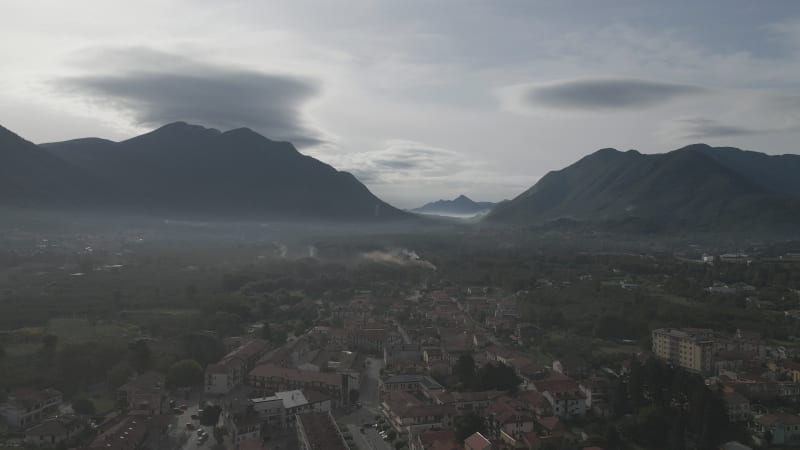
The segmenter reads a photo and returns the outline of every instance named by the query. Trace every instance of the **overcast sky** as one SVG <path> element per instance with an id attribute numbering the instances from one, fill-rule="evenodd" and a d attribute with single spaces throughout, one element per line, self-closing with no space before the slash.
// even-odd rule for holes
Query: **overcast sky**
<path id="1" fill-rule="evenodd" d="M 428 201 L 465 194 L 479 201 L 514 197 L 549 171 L 558 169 L 599 148 L 637 149 L 645 153 L 663 152 L 696 142 L 740 147 L 770 153 L 798 153 L 800 138 L 800 2 L 793 0 L 646 1 L 358 0 L 246 0 L 124 1 L 5 0 L 0 7 L 0 124 L 37 143 L 90 136 L 121 140 L 180 119 L 225 130 L 245 125 L 273 139 L 293 141 L 302 151 L 355 174 L 376 194 L 399 207 L 412 207 Z"/>

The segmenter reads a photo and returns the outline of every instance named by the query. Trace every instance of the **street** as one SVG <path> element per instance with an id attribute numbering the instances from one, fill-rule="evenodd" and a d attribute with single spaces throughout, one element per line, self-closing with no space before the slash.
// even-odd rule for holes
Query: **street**
<path id="1" fill-rule="evenodd" d="M 360 393 L 359 400 L 363 407 L 337 418 L 337 422 L 347 425 L 359 450 L 392 450 L 391 444 L 383 440 L 371 426 L 376 420 L 376 416 L 380 415 L 379 406 L 380 399 L 379 388 L 380 371 L 383 365 L 383 360 L 375 358 L 368 358 L 360 385 Z M 359 430 L 366 425 L 364 434 Z"/>

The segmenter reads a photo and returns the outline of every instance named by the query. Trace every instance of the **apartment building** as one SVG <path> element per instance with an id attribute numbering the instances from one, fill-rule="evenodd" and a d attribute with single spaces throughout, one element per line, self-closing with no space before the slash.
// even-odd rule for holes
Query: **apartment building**
<path id="1" fill-rule="evenodd" d="M 713 371 L 713 347 L 714 341 L 712 331 L 707 329 L 695 329 L 687 328 L 681 329 L 663 328 L 652 331 L 652 351 L 659 358 L 690 371 L 707 375 Z"/>

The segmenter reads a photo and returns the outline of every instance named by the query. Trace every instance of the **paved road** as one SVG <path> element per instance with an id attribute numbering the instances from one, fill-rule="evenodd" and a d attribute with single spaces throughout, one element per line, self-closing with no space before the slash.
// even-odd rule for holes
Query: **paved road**
<path id="1" fill-rule="evenodd" d="M 379 406 L 380 399 L 379 390 L 380 373 L 383 363 L 382 359 L 369 358 L 361 380 L 359 400 L 362 404 L 361 408 L 346 413 L 336 418 L 338 422 L 346 424 L 352 435 L 359 450 L 393 450 L 391 444 L 383 440 L 371 426 L 376 421 L 375 416 L 380 415 Z M 364 435 L 360 430 L 364 426 Z"/>

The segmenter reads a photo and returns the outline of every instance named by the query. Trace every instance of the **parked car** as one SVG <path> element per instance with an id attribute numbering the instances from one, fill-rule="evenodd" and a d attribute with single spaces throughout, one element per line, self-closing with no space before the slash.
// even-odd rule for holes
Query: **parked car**
<path id="1" fill-rule="evenodd" d="M 201 435 L 205 434 L 205 432 L 203 428 L 198 428 L 197 433 L 198 436 L 203 436 Z"/>
<path id="2" fill-rule="evenodd" d="M 189 430 L 194 430 L 196 428 L 194 424 L 192 423 L 186 423 L 186 428 Z"/>
<path id="3" fill-rule="evenodd" d="M 195 420 L 199 420 L 199 415 L 197 414 L 193 414 L 189 417 L 191 417 L 191 419 Z"/>

